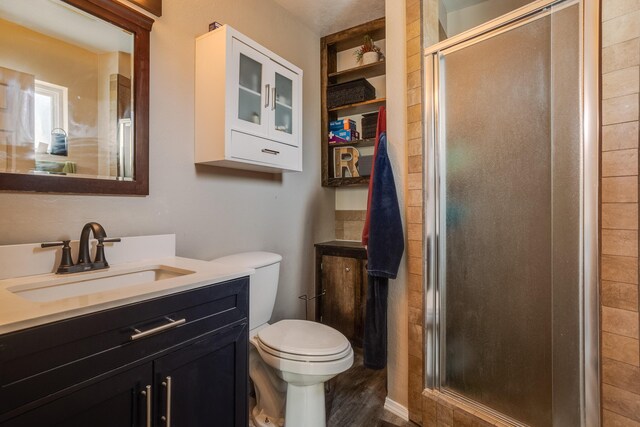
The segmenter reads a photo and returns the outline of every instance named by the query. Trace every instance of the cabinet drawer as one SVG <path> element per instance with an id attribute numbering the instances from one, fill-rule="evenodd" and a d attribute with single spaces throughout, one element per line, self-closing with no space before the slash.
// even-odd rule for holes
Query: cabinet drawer
<path id="1" fill-rule="evenodd" d="M 4 414 L 21 406 L 59 391 L 140 361 L 148 360 L 198 337 L 232 324 L 246 322 L 248 314 L 248 277 L 221 283 L 74 318 L 0 336 L 0 414 Z M 168 318 L 185 322 L 135 340 L 130 339 L 140 331 L 154 330 L 169 323 Z"/>
<path id="2" fill-rule="evenodd" d="M 299 148 L 294 147 L 284 144 L 240 132 L 232 131 L 230 153 L 233 158 L 247 160 L 268 165 L 272 165 L 289 169 L 299 169 Z"/>

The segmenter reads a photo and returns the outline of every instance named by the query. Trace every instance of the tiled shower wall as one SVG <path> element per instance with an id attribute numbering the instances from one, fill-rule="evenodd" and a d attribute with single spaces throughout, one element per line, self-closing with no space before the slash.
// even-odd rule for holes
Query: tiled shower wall
<path id="1" fill-rule="evenodd" d="M 422 267 L 423 263 L 422 242 L 423 195 L 422 186 L 423 154 L 422 129 L 422 100 L 421 41 L 422 37 L 421 26 L 421 0 L 406 0 L 407 78 L 407 108 L 408 170 L 406 206 L 408 270 L 408 338 L 409 342 L 408 403 L 409 416 L 411 420 L 420 424 L 422 420 L 423 360 L 423 286 Z"/>
<path id="2" fill-rule="evenodd" d="M 602 416 L 604 427 L 640 427 L 640 335 L 638 288 L 638 153 L 640 106 L 640 0 L 602 0 L 602 107 L 601 174 L 601 314 Z M 422 293 L 422 273 L 414 268 L 410 283 L 410 339 L 419 342 L 421 354 L 416 354 L 416 345 L 410 353 L 409 392 L 410 418 L 426 426 L 490 425 L 499 423 L 474 417 L 462 407 L 435 392 L 424 391 L 423 413 L 418 417 L 414 395 L 422 386 L 422 352 L 421 321 L 423 315 L 421 303 Z M 409 227 L 409 259 L 421 257 L 422 219 L 422 191 L 414 192 L 410 188 L 407 209 Z M 409 142 L 409 173 L 422 172 L 423 157 L 421 147 Z M 407 10 L 408 39 L 416 14 Z M 409 105 L 409 133 L 418 120 Z M 416 55 L 409 55 L 408 65 L 419 63 Z M 411 93 L 412 71 L 408 71 Z M 409 182 L 419 182 L 416 177 Z M 411 94 L 408 99 L 411 105 Z"/>
<path id="3" fill-rule="evenodd" d="M 640 1 L 618 0 L 602 0 L 602 157 L 601 274 L 601 345 L 603 426 L 631 426 L 640 427 L 640 381 L 638 295 L 638 167 L 640 54 Z"/>

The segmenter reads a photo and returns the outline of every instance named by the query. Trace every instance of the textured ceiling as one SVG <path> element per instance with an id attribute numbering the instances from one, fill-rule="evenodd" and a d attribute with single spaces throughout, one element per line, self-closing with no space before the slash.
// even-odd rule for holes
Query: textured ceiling
<path id="1" fill-rule="evenodd" d="M 385 16 L 385 0 L 273 0 L 296 16 L 308 27 L 321 36 L 323 36 L 355 26 L 381 17 Z"/>

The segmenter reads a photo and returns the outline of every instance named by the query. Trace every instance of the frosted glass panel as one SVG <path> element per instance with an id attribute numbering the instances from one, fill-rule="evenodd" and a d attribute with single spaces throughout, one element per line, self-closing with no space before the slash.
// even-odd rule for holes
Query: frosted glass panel
<path id="1" fill-rule="evenodd" d="M 441 185 L 440 192 L 441 243 L 440 279 L 443 307 L 441 386 L 531 426 L 579 425 L 580 366 L 579 337 L 580 177 L 578 8 L 576 4 L 461 49 L 446 51 L 440 57 L 441 140 L 439 149 Z"/>
<path id="2" fill-rule="evenodd" d="M 292 134 L 292 125 L 293 113 L 292 109 L 293 105 L 293 82 L 289 79 L 276 72 L 276 77 L 275 82 L 276 86 L 275 127 L 276 130 Z"/>
<path id="3" fill-rule="evenodd" d="M 248 121 L 253 123 L 260 124 L 262 116 L 261 102 L 262 98 L 261 92 L 262 80 L 262 64 L 250 58 L 243 54 L 240 54 L 239 79 L 239 89 L 238 116 L 241 120 Z"/>

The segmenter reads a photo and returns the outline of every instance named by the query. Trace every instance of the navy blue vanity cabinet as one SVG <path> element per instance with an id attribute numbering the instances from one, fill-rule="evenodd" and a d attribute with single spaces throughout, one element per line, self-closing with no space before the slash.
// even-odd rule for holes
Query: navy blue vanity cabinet
<path id="1" fill-rule="evenodd" d="M 147 426 L 147 416 L 152 417 L 153 413 L 147 414 L 147 394 L 152 388 L 152 363 L 146 364 L 93 383 L 76 391 L 65 394 L 61 397 L 2 423 L 2 426 L 15 427 L 49 426 L 64 427 L 86 427 Z"/>
<path id="2" fill-rule="evenodd" d="M 214 426 L 246 427 L 248 410 L 248 305 L 249 279 L 246 277 L 44 325 L 0 336 L 0 427 L 32 426 L 99 427 L 139 426 L 144 427 Z"/>

